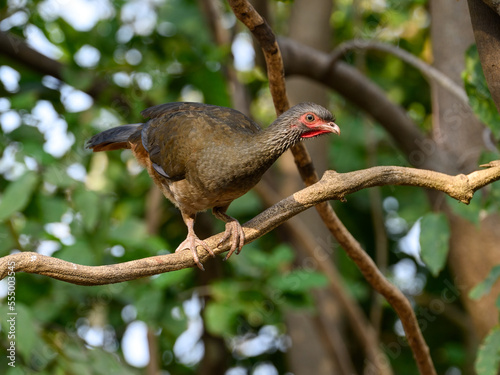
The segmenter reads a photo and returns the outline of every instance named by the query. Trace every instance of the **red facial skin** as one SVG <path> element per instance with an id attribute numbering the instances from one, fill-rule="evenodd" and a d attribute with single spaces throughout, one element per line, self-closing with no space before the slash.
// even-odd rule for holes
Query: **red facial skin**
<path id="1" fill-rule="evenodd" d="M 305 138 L 309 138 L 317 136 L 321 134 L 328 133 L 333 133 L 340 134 L 340 131 L 337 125 L 333 122 L 326 122 L 318 117 L 313 113 L 308 112 L 300 117 L 300 122 L 312 130 L 304 134 L 300 137 Z"/>

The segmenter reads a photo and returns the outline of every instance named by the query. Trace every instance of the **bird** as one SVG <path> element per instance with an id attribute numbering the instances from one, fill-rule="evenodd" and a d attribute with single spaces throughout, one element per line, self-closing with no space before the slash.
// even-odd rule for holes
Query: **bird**
<path id="1" fill-rule="evenodd" d="M 191 250 L 195 264 L 204 271 L 196 250 L 199 245 L 215 258 L 213 250 L 194 233 L 195 214 L 211 208 L 215 217 L 225 222 L 225 232 L 217 247 L 229 239 L 231 246 L 225 260 L 235 252 L 239 253 L 245 242 L 245 234 L 239 222 L 226 213 L 231 202 L 244 194 L 257 184 L 266 170 L 290 147 L 303 140 L 330 133 L 341 135 L 332 112 L 317 104 L 308 102 L 298 104 L 283 113 L 270 125 L 264 129 L 244 114 L 234 109 L 214 105 L 191 102 L 172 102 L 151 107 L 141 112 L 146 121 L 142 123 L 128 124 L 108 129 L 91 137 L 85 146 L 95 152 L 123 149 L 131 149 L 132 153 L 162 192 L 180 211 L 188 232 L 186 239 L 177 247 L 176 252 L 186 249 Z"/>

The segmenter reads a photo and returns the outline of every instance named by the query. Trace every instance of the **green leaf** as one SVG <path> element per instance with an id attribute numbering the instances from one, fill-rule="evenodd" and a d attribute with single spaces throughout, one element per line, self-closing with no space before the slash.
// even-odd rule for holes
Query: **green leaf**
<path id="1" fill-rule="evenodd" d="M 65 65 L 63 70 L 62 68 L 63 81 L 80 90 L 86 91 L 91 86 L 94 81 L 91 73 L 87 71 L 82 71 L 81 68 Z"/>
<path id="2" fill-rule="evenodd" d="M 18 93 L 14 96 L 10 98 L 11 102 L 12 108 L 17 109 L 25 110 L 26 108 L 30 108 L 34 107 L 35 103 L 39 99 L 36 90 L 28 90 L 26 91 L 22 91 Z"/>
<path id="3" fill-rule="evenodd" d="M 94 229 L 99 219 L 100 209 L 100 201 L 99 197 L 97 193 L 93 191 L 87 190 L 85 188 L 81 188 L 76 190 L 73 195 L 73 198 L 75 205 L 76 210 L 82 214 L 82 221 L 86 230 L 91 231 Z"/>
<path id="4" fill-rule="evenodd" d="M 249 263 L 257 267 L 261 267 L 267 270 L 274 271 L 283 265 L 290 264 L 293 260 L 295 256 L 294 252 L 289 245 L 283 244 L 279 244 L 273 251 L 269 253 L 263 251 L 259 249 L 253 249 L 250 251 L 245 252 L 245 256 Z"/>
<path id="5" fill-rule="evenodd" d="M 235 298 L 233 297 L 238 295 L 241 289 L 241 285 L 233 280 L 229 280 L 219 280 L 215 281 L 210 284 L 210 294 L 214 300 L 223 301 L 228 299 L 228 296 L 231 296 L 232 301 Z"/>
<path id="6" fill-rule="evenodd" d="M 38 194 L 36 197 L 39 208 L 40 214 L 44 223 L 60 222 L 62 216 L 68 209 L 68 203 L 64 199 L 57 197 L 48 196 L 44 194 Z"/>
<path id="7" fill-rule="evenodd" d="M 144 221 L 138 219 L 134 217 L 128 217 L 122 222 L 117 226 L 112 228 L 110 232 L 110 239 L 126 247 L 135 246 L 139 247 L 143 247 L 145 241 L 149 236 L 147 232 L 146 227 Z"/>
<path id="8" fill-rule="evenodd" d="M 464 82 L 466 91 L 469 98 L 469 103 L 474 112 L 481 121 L 488 126 L 489 126 L 496 138 L 500 137 L 500 114 L 499 114 L 489 91 L 482 69 L 477 49 L 475 45 L 466 50 L 466 68 L 462 75 Z"/>
<path id="9" fill-rule="evenodd" d="M 233 202 L 230 207 L 230 215 L 235 217 L 239 217 L 245 215 L 250 215 L 255 212 L 256 209 L 261 210 L 262 208 L 262 204 L 260 199 L 255 192 L 252 190 L 246 194 Z"/>
<path id="10" fill-rule="evenodd" d="M 11 234 L 6 225 L 0 225 L 0 256 L 2 256 L 7 255 L 7 253 L 13 248 L 11 247 L 15 247 L 15 244 L 12 238 Z"/>
<path id="11" fill-rule="evenodd" d="M 204 315 L 204 319 L 207 331 L 212 334 L 218 336 L 226 335 L 234 331 L 237 324 L 237 319 L 241 312 L 241 309 L 233 304 L 226 302 L 223 303 L 211 302 L 207 304 Z"/>
<path id="12" fill-rule="evenodd" d="M 118 356 L 115 356 L 103 350 L 89 350 L 89 359 L 93 364 L 93 374 L 98 375 L 120 374 L 121 375 L 131 375 L 135 373 L 133 370 L 126 368 L 120 360 Z"/>
<path id="13" fill-rule="evenodd" d="M 79 238 L 73 245 L 67 246 L 57 252 L 57 258 L 71 262 L 81 265 L 95 265 L 96 261 L 96 257 L 92 250 L 90 245 L 85 241 Z"/>
<path id="14" fill-rule="evenodd" d="M 495 265 L 490 271 L 488 275 L 485 280 L 476 285 L 469 293 L 469 298 L 477 300 L 489 293 L 492 287 L 500 277 L 500 265 Z"/>
<path id="15" fill-rule="evenodd" d="M 23 370 L 19 367 L 13 367 L 15 368 L 10 367 L 9 368 L 6 373 L 6 375 L 24 375 L 26 374 L 24 370 Z"/>
<path id="16" fill-rule="evenodd" d="M 477 199 L 472 199 L 468 205 L 454 199 L 446 195 L 446 200 L 452 211 L 456 214 L 476 225 L 479 225 L 479 215 L 482 208 L 481 200 L 476 198 Z"/>
<path id="17" fill-rule="evenodd" d="M 153 279 L 151 282 L 153 286 L 159 289 L 164 289 L 174 285 L 178 285 L 184 282 L 193 274 L 194 270 L 193 268 L 182 269 L 174 272 L 168 272 L 164 273 Z"/>
<path id="18" fill-rule="evenodd" d="M 158 289 L 150 288 L 144 288 L 136 299 L 135 305 L 137 309 L 138 319 L 144 320 L 146 322 L 155 320 L 162 313 L 162 309 L 163 299 L 164 292 Z"/>
<path id="19" fill-rule="evenodd" d="M 53 165 L 48 166 L 43 175 L 44 181 L 60 188 L 67 188 L 73 186 L 77 184 L 77 182 L 68 176 L 66 172 L 59 166 L 51 164 Z"/>
<path id="20" fill-rule="evenodd" d="M 500 364 L 500 326 L 498 325 L 492 329 L 483 341 L 479 348 L 477 358 L 475 362 L 475 370 L 478 375 L 497 375 L 499 370 Z"/>
<path id="21" fill-rule="evenodd" d="M 327 278 L 321 273 L 312 271 L 300 270 L 294 270 L 284 275 L 276 275 L 269 279 L 269 285 L 284 292 L 300 293 L 309 291 L 312 288 L 318 288 L 326 286 L 328 282 Z"/>
<path id="22" fill-rule="evenodd" d="M 428 213 L 422 217 L 421 222 L 420 242 L 422 259 L 425 263 L 433 276 L 437 276 L 444 267 L 446 262 L 449 246 L 450 231 L 449 224 L 446 217 L 443 213 Z"/>
<path id="23" fill-rule="evenodd" d="M 27 206 L 38 183 L 38 175 L 32 172 L 28 172 L 15 181 L 11 182 L 5 190 L 5 191 L 0 202 L 0 221 L 3 221 L 9 218 L 13 213 L 21 211 Z"/>

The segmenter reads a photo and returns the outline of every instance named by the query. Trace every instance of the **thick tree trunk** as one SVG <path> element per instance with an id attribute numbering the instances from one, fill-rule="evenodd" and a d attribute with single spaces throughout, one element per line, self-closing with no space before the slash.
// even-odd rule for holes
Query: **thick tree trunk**
<path id="1" fill-rule="evenodd" d="M 496 214 L 482 219 L 479 227 L 461 217 L 448 213 L 451 227 L 449 262 L 463 303 L 473 320 L 478 338 L 482 338 L 497 321 L 498 312 L 494 303 L 500 287 L 479 301 L 473 301 L 467 296 L 470 289 L 485 278 L 493 265 L 500 263 L 500 219 Z M 466 173 L 477 168 L 478 158 L 484 149 L 483 135 L 485 128 L 472 113 L 470 109 L 461 103 L 447 92 L 434 84 L 432 88 L 434 120 L 434 141 L 456 157 L 458 170 Z M 474 41 L 466 0 L 450 2 L 439 0 L 431 0 L 431 33 L 435 66 L 446 74 L 457 83 L 462 85 L 461 74 L 465 66 L 464 58 L 466 50 Z M 434 199 L 435 206 L 443 208 L 442 199 Z"/>

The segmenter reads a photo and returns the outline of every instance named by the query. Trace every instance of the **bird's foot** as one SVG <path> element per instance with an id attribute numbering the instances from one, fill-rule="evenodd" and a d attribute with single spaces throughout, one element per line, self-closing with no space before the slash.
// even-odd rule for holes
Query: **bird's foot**
<path id="1" fill-rule="evenodd" d="M 239 222 L 235 218 L 233 220 L 226 222 L 226 227 L 225 232 L 223 238 L 219 242 L 217 246 L 218 247 L 223 243 L 230 238 L 231 243 L 231 247 L 228 253 L 224 259 L 225 260 L 229 259 L 230 256 L 236 251 L 237 254 L 239 254 L 245 242 L 245 235 L 243 230 Z"/>
<path id="2" fill-rule="evenodd" d="M 175 251 L 176 252 L 186 249 L 190 249 L 192 253 L 195 262 L 199 269 L 203 270 L 204 272 L 204 268 L 199 259 L 197 251 L 197 246 L 201 246 L 203 248 L 213 257 L 216 257 L 213 251 L 208 245 L 205 241 L 199 239 L 196 235 L 192 234 L 188 234 L 187 238 L 179 245 Z"/>

